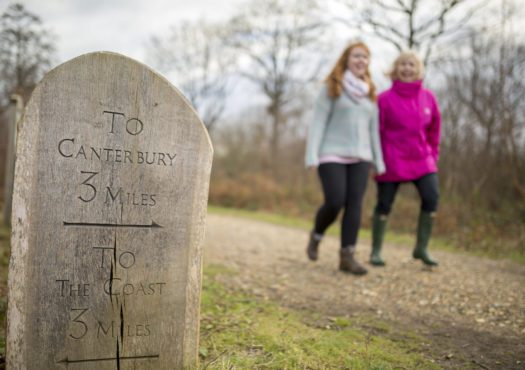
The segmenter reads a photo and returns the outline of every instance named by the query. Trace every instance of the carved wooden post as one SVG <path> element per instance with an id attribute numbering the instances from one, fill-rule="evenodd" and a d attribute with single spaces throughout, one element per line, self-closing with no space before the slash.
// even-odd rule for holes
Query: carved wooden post
<path id="1" fill-rule="evenodd" d="M 201 273 L 201 254 L 213 149 L 204 126 L 184 97 L 162 77 L 144 65 L 117 54 L 102 52 L 78 57 L 50 71 L 35 90 L 26 108 L 19 132 L 13 204 L 12 257 L 10 265 L 7 340 L 7 366 L 11 369 L 169 369 L 197 367 Z"/>

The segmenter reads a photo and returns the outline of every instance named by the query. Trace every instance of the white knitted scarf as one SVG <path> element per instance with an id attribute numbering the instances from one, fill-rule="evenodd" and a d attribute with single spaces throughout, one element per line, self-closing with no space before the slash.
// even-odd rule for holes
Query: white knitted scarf
<path id="1" fill-rule="evenodd" d="M 342 82 L 342 86 L 345 93 L 350 97 L 356 100 L 360 100 L 368 97 L 369 90 L 370 88 L 367 82 L 363 80 L 358 78 L 348 69 L 344 73 Z"/>

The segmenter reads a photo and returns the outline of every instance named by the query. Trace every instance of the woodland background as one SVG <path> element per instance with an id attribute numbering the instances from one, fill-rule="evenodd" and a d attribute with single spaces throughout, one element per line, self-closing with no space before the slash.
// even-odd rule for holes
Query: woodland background
<path id="1" fill-rule="evenodd" d="M 440 169 L 441 203 L 434 234 L 460 249 L 487 252 L 491 255 L 525 257 L 525 38 L 518 28 L 523 1 L 485 0 L 371 0 L 366 2 L 338 0 L 320 2 L 313 0 L 252 0 L 243 4 L 236 15 L 224 22 L 189 21 L 173 25 L 170 33 L 152 37 L 148 46 L 148 64 L 162 73 L 184 93 L 199 113 L 211 136 L 215 151 L 209 201 L 213 205 L 271 212 L 311 219 L 322 200 L 316 172 L 304 169 L 305 135 L 312 115 L 313 102 L 324 78 L 346 45 L 341 39 L 360 38 L 370 43 L 373 58 L 388 58 L 390 64 L 398 51 L 410 48 L 418 51 L 426 63 L 425 85 L 436 93 L 443 115 Z M 13 3 L 0 9 L 0 187 L 4 184 L 7 137 L 5 133 L 7 110 L 13 93 L 27 101 L 33 88 L 43 75 L 57 63 L 55 37 L 39 17 L 21 4 Z M 410 232 L 414 231 L 419 206 L 415 189 L 405 185 L 397 198 L 389 225 L 390 230 Z M 362 225 L 369 227 L 375 195 L 375 183 L 369 180 Z M 389 82 L 380 71 L 372 71 L 380 91 L 388 88 Z"/>

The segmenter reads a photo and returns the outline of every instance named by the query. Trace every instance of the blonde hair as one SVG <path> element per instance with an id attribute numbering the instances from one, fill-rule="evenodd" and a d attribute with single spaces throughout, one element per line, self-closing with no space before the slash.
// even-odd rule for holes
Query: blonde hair
<path id="1" fill-rule="evenodd" d="M 328 94 L 332 99 L 338 98 L 342 92 L 342 85 L 343 75 L 347 68 L 348 58 L 352 50 L 357 47 L 363 48 L 370 57 L 370 53 L 369 49 L 365 43 L 361 41 L 357 41 L 348 45 L 339 58 L 332 70 L 326 78 L 325 83 L 327 84 Z M 376 95 L 375 93 L 376 89 L 370 75 L 368 67 L 367 68 L 364 76 L 364 80 L 369 86 L 369 97 L 372 101 L 376 101 Z"/>
<path id="2" fill-rule="evenodd" d="M 416 52 L 411 50 L 407 50 L 400 53 L 398 57 L 397 57 L 392 65 L 391 69 L 387 72 L 387 76 L 393 81 L 399 79 L 397 72 L 399 65 L 403 60 L 408 59 L 412 59 L 416 62 L 417 76 L 417 80 L 423 79 L 424 73 L 424 64 L 419 56 Z"/>

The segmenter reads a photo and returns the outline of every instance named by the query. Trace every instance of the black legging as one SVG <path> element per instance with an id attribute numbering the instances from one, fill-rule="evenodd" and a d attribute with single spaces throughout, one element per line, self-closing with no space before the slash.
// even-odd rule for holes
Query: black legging
<path id="1" fill-rule="evenodd" d="M 319 234 L 323 234 L 326 230 L 335 220 L 341 208 L 345 207 L 341 228 L 341 247 L 355 246 L 361 219 L 362 200 L 366 187 L 370 164 L 367 162 L 360 162 L 353 164 L 324 163 L 318 167 L 318 171 L 322 185 L 324 196 L 324 203 L 319 209 L 316 215 L 314 231 Z"/>
<path id="2" fill-rule="evenodd" d="M 421 210 L 432 213 L 437 211 L 439 196 L 438 178 L 436 173 L 431 173 L 412 181 L 417 189 L 421 199 Z M 375 208 L 376 212 L 382 215 L 387 215 L 390 213 L 399 185 L 403 182 L 377 182 L 377 191 L 378 189 L 377 203 Z"/>

